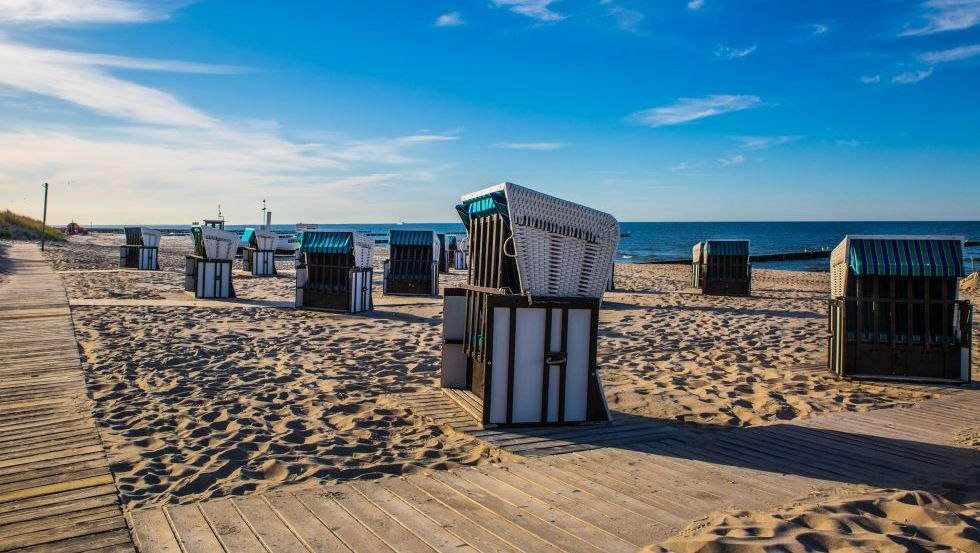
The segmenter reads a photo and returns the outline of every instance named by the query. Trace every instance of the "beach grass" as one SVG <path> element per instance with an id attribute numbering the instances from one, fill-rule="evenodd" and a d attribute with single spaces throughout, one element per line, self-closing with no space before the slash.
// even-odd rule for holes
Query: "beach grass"
<path id="1" fill-rule="evenodd" d="M 42 226 L 42 221 L 30 217 L 14 213 L 9 210 L 0 211 L 0 238 L 13 239 L 33 240 L 40 239 Z M 53 227 L 47 226 L 45 230 L 47 240 L 63 241 L 65 239 L 63 234 Z"/>

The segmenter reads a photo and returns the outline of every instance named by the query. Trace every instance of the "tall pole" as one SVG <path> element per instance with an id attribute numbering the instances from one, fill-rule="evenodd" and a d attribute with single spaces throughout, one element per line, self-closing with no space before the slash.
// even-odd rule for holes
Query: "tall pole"
<path id="1" fill-rule="evenodd" d="M 42 217 L 41 238 L 41 244 L 40 246 L 42 253 L 44 250 L 46 234 L 46 212 L 47 202 L 48 188 L 48 184 L 46 181 L 43 185 L 44 192 L 43 207 Z"/>

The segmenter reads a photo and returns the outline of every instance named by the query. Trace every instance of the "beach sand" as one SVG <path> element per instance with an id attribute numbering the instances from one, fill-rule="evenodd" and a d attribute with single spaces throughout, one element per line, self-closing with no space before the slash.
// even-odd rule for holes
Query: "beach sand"
<path id="1" fill-rule="evenodd" d="M 812 551 L 866 551 L 899 553 L 909 551 L 976 551 L 980 540 L 980 502 L 959 503 L 957 490 L 948 490 L 942 495 L 916 490 L 878 489 L 857 487 L 819 491 L 772 512 L 735 512 L 720 514 L 708 519 L 695 522 L 676 536 L 661 544 L 644 549 L 647 553 L 729 553 L 768 552 L 804 553 Z"/>
<path id="2" fill-rule="evenodd" d="M 73 316 L 99 424 L 126 508 L 252 493 L 276 487 L 299 486 L 451 465 L 495 462 L 509 455 L 451 429 L 432 426 L 403 406 L 393 394 L 432 388 L 438 380 L 441 327 L 441 301 L 403 298 L 366 315 L 355 316 L 263 307 L 75 306 Z M 939 393 L 898 385 L 838 381 L 825 370 L 827 274 L 755 269 L 752 298 L 714 297 L 688 293 L 688 266 L 617 265 L 617 291 L 607 295 L 600 315 L 599 364 L 608 402 L 612 411 L 698 424 L 748 426 L 805 418 L 817 414 L 908 405 Z M 182 290 L 183 255 L 190 249 L 190 238 L 163 237 L 160 272 L 115 271 L 121 235 L 73 238 L 66 246 L 52 247 L 48 255 L 62 272 L 71 299 L 189 298 Z M 786 516 L 806 520 L 808 510 L 827 504 L 829 520 L 851 513 L 848 501 L 908 504 L 902 491 L 841 489 L 840 494 L 766 514 L 727 514 L 703 523 L 698 530 L 736 535 Z M 292 262 L 284 257 L 278 278 L 251 278 L 236 270 L 235 286 L 240 298 L 293 300 Z M 931 509 L 943 513 L 971 507 L 936 503 Z M 897 506 L 879 509 L 886 521 L 902 514 Z M 443 278 L 443 285 L 463 282 L 462 273 Z M 380 269 L 376 274 L 375 300 L 380 299 Z M 798 529 L 790 523 L 781 533 L 791 537 Z M 964 444 L 976 443 L 976 432 L 963 436 Z M 696 545 L 697 531 L 681 537 Z"/>

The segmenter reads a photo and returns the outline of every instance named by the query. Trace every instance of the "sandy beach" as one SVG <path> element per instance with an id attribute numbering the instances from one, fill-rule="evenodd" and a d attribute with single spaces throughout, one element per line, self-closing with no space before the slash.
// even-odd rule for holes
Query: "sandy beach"
<path id="1" fill-rule="evenodd" d="M 47 256 L 60 272 L 71 299 L 119 300 L 117 305 L 77 306 L 71 309 L 95 412 L 121 495 L 128 509 L 409 472 L 421 467 L 436 468 L 499 462 L 510 455 L 464 434 L 429 424 L 397 400 L 397 394 L 432 388 L 438 380 L 442 306 L 439 300 L 400 298 L 367 315 L 354 316 L 258 306 L 188 307 L 124 305 L 127 299 L 188 299 L 182 288 L 183 255 L 191 249 L 189 237 L 163 237 L 159 272 L 117 271 L 119 236 L 97 235 L 50 247 Z M 803 419 L 818 414 L 907 406 L 942 393 L 899 385 L 837 381 L 825 370 L 827 274 L 755 269 L 752 298 L 710 297 L 688 292 L 689 267 L 669 265 L 617 265 L 617 292 L 607 294 L 600 317 L 599 364 L 608 402 L 612 411 L 685 423 L 747 427 Z M 773 513 L 726 512 L 693 525 L 659 551 L 745 551 L 740 536 L 767 536 L 766 547 L 777 549 L 791 543 L 835 544 L 888 550 L 888 536 L 912 525 L 924 532 L 918 543 L 964 544 L 964 518 L 976 517 L 975 493 L 942 497 L 923 492 L 850 487 L 802 499 Z M 276 278 L 255 278 L 236 270 L 234 286 L 241 300 L 292 300 L 294 275 L 289 257 L 280 259 Z M 873 513 L 871 537 L 840 538 Z M 960 437 L 965 447 L 978 447 L 977 429 Z M 443 286 L 464 281 L 462 272 L 443 277 Z M 964 296 L 976 300 L 976 290 L 964 290 Z M 380 278 L 376 278 L 375 298 L 380 297 Z"/>

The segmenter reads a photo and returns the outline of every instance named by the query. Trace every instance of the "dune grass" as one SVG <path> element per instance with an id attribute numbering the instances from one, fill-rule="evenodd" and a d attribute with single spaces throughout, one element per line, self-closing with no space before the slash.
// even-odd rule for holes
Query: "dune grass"
<path id="1" fill-rule="evenodd" d="M 39 240 L 42 227 L 41 221 L 27 216 L 16 214 L 8 210 L 0 211 L 0 238 L 31 240 Z M 48 225 L 45 230 L 47 239 L 61 241 L 65 239 L 64 235 L 55 228 Z"/>

